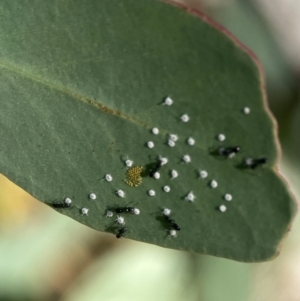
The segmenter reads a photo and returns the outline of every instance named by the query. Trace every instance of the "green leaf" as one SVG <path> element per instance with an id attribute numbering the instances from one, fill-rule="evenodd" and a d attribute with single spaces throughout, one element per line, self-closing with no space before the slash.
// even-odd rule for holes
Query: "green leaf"
<path id="1" fill-rule="evenodd" d="M 125 217 L 127 230 L 125 237 L 166 247 L 225 257 L 242 261 L 262 261 L 274 256 L 295 212 L 295 205 L 285 184 L 275 171 L 278 152 L 274 122 L 266 107 L 262 74 L 255 57 L 232 37 L 224 35 L 225 30 L 212 25 L 204 16 L 158 1 L 134 0 L 92 0 L 82 1 L 76 0 L 50 1 L 32 0 L 28 2 L 5 0 L 0 3 L 1 23 L 0 27 L 1 137 L 0 171 L 6 176 L 38 199 L 50 205 L 67 197 L 72 197 L 72 207 L 56 209 L 62 213 L 92 228 L 115 233 L 119 228 L 113 218 L 104 217 L 108 208 L 130 205 L 138 207 L 141 212 L 139 216 L 121 214 Z M 129 187 L 124 181 L 126 175 L 125 158 L 131 158 L 136 165 L 145 167 L 156 162 L 159 155 L 168 158 L 169 162 L 160 169 L 161 177 L 158 181 L 146 175 L 139 187 Z M 268 164 L 254 170 L 239 168 L 246 157 L 268 157 Z M 161 214 L 163 207 L 172 209 L 171 216 L 181 228 L 176 238 L 167 235 L 171 227 Z M 232 160 L 213 153 L 220 147 L 230 147 L 239 145 L 242 149 Z M 175 147 L 168 147 L 168 136 L 171 132 L 179 137 Z M 162 105 L 164 98 L 169 95 L 175 100 L 172 106 Z M 119 198 L 115 193 L 118 188 L 126 191 L 126 199 Z M 194 202 L 185 201 L 185 197 L 191 190 L 196 197 Z M 206 179 L 199 179 L 198 168 L 209 172 Z M 178 170 L 179 176 L 175 179 L 170 178 L 170 169 Z M 193 137 L 196 142 L 192 147 L 186 143 L 187 137 Z M 190 163 L 181 162 L 186 153 L 192 158 Z M 227 139 L 221 143 L 216 138 L 222 132 Z M 182 122 L 179 117 L 188 113 L 189 122 Z M 113 182 L 104 181 L 105 174 L 113 175 Z M 214 190 L 209 185 L 214 178 L 219 184 Z M 231 203 L 224 200 L 226 192 L 233 196 Z M 217 209 L 222 204 L 227 206 L 227 211 L 222 213 Z M 156 145 L 152 150 L 145 145 L 151 140 Z M 155 198 L 148 195 L 148 189 L 156 190 Z M 150 132 L 154 126 L 160 131 L 157 136 Z M 247 115 L 241 110 L 248 106 L 252 112 Z M 93 202 L 88 197 L 93 192 L 98 196 Z M 89 208 L 88 215 L 82 215 L 82 207 Z M 168 194 L 161 188 L 165 185 L 171 186 Z"/>

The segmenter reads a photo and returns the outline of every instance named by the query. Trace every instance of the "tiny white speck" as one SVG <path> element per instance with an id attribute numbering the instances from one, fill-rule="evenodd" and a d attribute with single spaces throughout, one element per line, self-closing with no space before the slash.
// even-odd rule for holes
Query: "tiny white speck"
<path id="1" fill-rule="evenodd" d="M 132 160 L 128 159 L 125 161 L 125 165 L 128 167 L 132 167 L 132 166 L 134 162 Z"/>
<path id="2" fill-rule="evenodd" d="M 152 149 L 154 147 L 154 143 L 151 141 L 147 142 L 147 144 L 148 148 Z"/>
<path id="3" fill-rule="evenodd" d="M 109 210 L 107 210 L 106 213 L 106 217 L 110 217 L 109 218 L 113 217 L 113 212 Z"/>
<path id="4" fill-rule="evenodd" d="M 187 122 L 191 119 L 190 118 L 187 114 L 184 114 L 180 117 L 181 121 L 185 122 Z"/>
<path id="5" fill-rule="evenodd" d="M 135 215 L 139 215 L 140 214 L 140 210 L 138 208 L 134 208 L 133 211 L 133 212 Z"/>
<path id="6" fill-rule="evenodd" d="M 159 129 L 155 127 L 153 128 L 152 129 L 152 133 L 155 135 L 159 134 Z"/>
<path id="7" fill-rule="evenodd" d="M 224 199 L 227 201 L 231 201 L 232 199 L 232 195 L 227 193 L 226 195 L 225 193 Z"/>
<path id="8" fill-rule="evenodd" d="M 122 190 L 120 189 L 116 191 L 116 193 L 119 197 L 124 198 L 125 196 L 125 192 Z"/>
<path id="9" fill-rule="evenodd" d="M 186 201 L 189 201 L 194 202 L 194 201 L 196 197 L 193 193 L 192 191 L 190 192 L 189 192 L 185 198 Z"/>
<path id="10" fill-rule="evenodd" d="M 225 212 L 227 209 L 228 208 L 224 205 L 220 205 L 219 208 L 219 209 L 221 212 Z"/>
<path id="11" fill-rule="evenodd" d="M 216 180 L 212 180 L 210 183 L 210 185 L 212 188 L 216 188 L 218 185 L 217 181 Z"/>
<path id="12" fill-rule="evenodd" d="M 191 137 L 187 139 L 187 143 L 192 146 L 195 144 L 195 139 Z"/>
<path id="13" fill-rule="evenodd" d="M 69 198 L 65 198 L 64 202 L 68 205 L 70 205 L 72 202 L 73 201 Z"/>
<path id="14" fill-rule="evenodd" d="M 161 166 L 166 165 L 168 162 L 168 158 L 159 156 L 159 159 L 161 163 Z"/>
<path id="15" fill-rule="evenodd" d="M 81 209 L 82 215 L 88 215 L 88 213 L 89 209 L 84 207 L 84 208 Z"/>
<path id="16" fill-rule="evenodd" d="M 199 177 L 203 179 L 207 178 L 208 174 L 208 172 L 204 170 L 199 170 Z"/>
<path id="17" fill-rule="evenodd" d="M 252 158 L 248 158 L 245 160 L 245 164 L 248 166 L 251 166 L 253 163 L 253 159 Z"/>
<path id="18" fill-rule="evenodd" d="M 168 140 L 168 144 L 170 147 L 174 147 L 176 145 L 174 141 L 170 139 Z"/>
<path id="19" fill-rule="evenodd" d="M 169 231 L 169 235 L 172 237 L 176 237 L 177 235 L 177 234 L 176 230 L 173 230 L 173 229 Z"/>
<path id="20" fill-rule="evenodd" d="M 96 194 L 95 193 L 91 193 L 90 195 L 89 193 L 89 197 L 91 200 L 95 200 L 96 198 Z"/>
<path id="21" fill-rule="evenodd" d="M 163 105 L 171 106 L 174 102 L 169 96 L 164 100 Z"/>
<path id="22" fill-rule="evenodd" d="M 224 134 L 219 134 L 217 137 L 218 140 L 222 142 L 222 140 L 223 142 L 226 138 Z"/>
<path id="23" fill-rule="evenodd" d="M 177 178 L 179 174 L 178 173 L 176 170 L 171 170 L 171 175 L 172 179 L 173 179 Z"/>
<path id="24" fill-rule="evenodd" d="M 247 115 L 248 113 L 249 115 L 251 111 L 249 107 L 244 107 L 243 109 L 243 113 Z"/>
<path id="25" fill-rule="evenodd" d="M 178 139 L 178 135 L 174 134 L 169 134 L 169 139 L 173 141 L 174 142 L 176 142 Z"/>
<path id="26" fill-rule="evenodd" d="M 115 220 L 118 224 L 123 225 L 125 224 L 125 220 L 124 217 L 120 216 L 117 216 L 116 220 Z"/>
<path id="27" fill-rule="evenodd" d="M 188 155 L 184 155 L 182 158 L 182 160 L 186 163 L 190 163 L 191 161 L 191 157 Z"/>
<path id="28" fill-rule="evenodd" d="M 169 186 L 163 186 L 163 190 L 166 192 L 170 192 L 170 190 L 171 190 Z"/>
<path id="29" fill-rule="evenodd" d="M 159 172 L 155 172 L 153 176 L 155 179 L 159 179 L 160 177 L 160 173 Z"/>
<path id="30" fill-rule="evenodd" d="M 155 196 L 155 194 L 156 194 L 154 190 L 149 190 L 148 192 L 149 196 Z"/>
<path id="31" fill-rule="evenodd" d="M 171 213 L 171 209 L 165 208 L 164 207 L 162 214 L 166 216 L 169 216 Z"/>
<path id="32" fill-rule="evenodd" d="M 105 180 L 108 182 L 110 182 L 114 179 L 113 178 L 110 174 L 106 174 L 105 176 Z"/>

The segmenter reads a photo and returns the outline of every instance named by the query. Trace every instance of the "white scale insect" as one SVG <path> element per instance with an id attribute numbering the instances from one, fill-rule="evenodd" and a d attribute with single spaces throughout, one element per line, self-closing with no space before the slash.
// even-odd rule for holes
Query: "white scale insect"
<path id="1" fill-rule="evenodd" d="M 187 122 L 191 119 L 190 118 L 187 114 L 183 114 L 180 118 L 181 120 L 182 121 L 186 123 Z"/>
<path id="2" fill-rule="evenodd" d="M 217 139 L 221 142 L 223 142 L 226 138 L 227 137 L 223 134 L 218 134 Z"/>
<path id="3" fill-rule="evenodd" d="M 166 165 L 168 162 L 168 158 L 160 156 L 159 155 L 159 159 L 161 163 L 161 166 Z"/>
<path id="4" fill-rule="evenodd" d="M 177 237 L 177 233 L 176 230 L 172 229 L 173 230 L 169 230 L 169 235 L 172 237 Z"/>
<path id="5" fill-rule="evenodd" d="M 155 196 L 155 194 L 156 194 L 154 190 L 149 190 L 148 192 L 149 196 L 152 196 L 150 197 Z"/>
<path id="6" fill-rule="evenodd" d="M 117 195 L 122 198 L 125 198 L 125 192 L 123 190 L 119 189 L 116 191 L 116 193 Z"/>
<path id="7" fill-rule="evenodd" d="M 147 147 L 151 149 L 154 148 L 154 143 L 152 141 L 148 141 L 147 143 Z"/>
<path id="8" fill-rule="evenodd" d="M 189 201 L 194 202 L 194 201 L 196 197 L 193 193 L 192 191 L 190 192 L 189 192 L 185 198 L 186 201 Z"/>
<path id="9" fill-rule="evenodd" d="M 167 186 L 163 186 L 163 190 L 168 193 L 169 191 L 170 193 L 171 188 L 170 187 L 166 185 Z"/>
<path id="10" fill-rule="evenodd" d="M 89 209 L 85 207 L 81 209 L 82 216 L 83 215 L 88 215 Z"/>
<path id="11" fill-rule="evenodd" d="M 218 186 L 218 182 L 216 180 L 212 180 L 210 183 L 211 188 L 216 188 Z"/>
<path id="12" fill-rule="evenodd" d="M 108 182 L 110 182 L 114 179 L 113 178 L 110 174 L 106 174 L 105 176 L 105 180 Z"/>
<path id="13" fill-rule="evenodd" d="M 173 140 L 169 139 L 168 142 L 168 146 L 173 147 L 175 147 L 176 144 Z"/>
<path id="14" fill-rule="evenodd" d="M 96 194 L 95 193 L 91 193 L 90 192 L 89 197 L 91 200 L 95 200 L 96 198 Z"/>
<path id="15" fill-rule="evenodd" d="M 232 199 L 232 195 L 227 193 L 226 195 L 225 193 L 224 199 L 227 201 L 231 201 Z"/>
<path id="16" fill-rule="evenodd" d="M 171 209 L 167 208 L 164 208 L 162 212 L 163 215 L 168 216 L 171 214 Z"/>
<path id="17" fill-rule="evenodd" d="M 159 172 L 155 172 L 153 175 L 153 178 L 158 180 L 160 177 L 160 173 Z"/>
<path id="18" fill-rule="evenodd" d="M 70 205 L 71 205 L 72 201 L 70 198 L 65 198 L 64 200 L 65 204 Z"/>
<path id="19" fill-rule="evenodd" d="M 132 167 L 134 162 L 132 160 L 128 159 L 125 161 L 125 165 L 128 167 Z"/>
<path id="20" fill-rule="evenodd" d="M 163 105 L 171 106 L 174 102 L 169 95 L 165 100 L 164 99 Z"/>
<path id="21" fill-rule="evenodd" d="M 176 170 L 171 170 L 171 178 L 173 179 L 177 178 L 179 174 L 178 173 Z"/>
<path id="22" fill-rule="evenodd" d="M 151 129 L 153 130 L 151 130 L 154 135 L 158 135 L 159 133 L 159 129 L 155 127 L 153 128 Z"/>
<path id="23" fill-rule="evenodd" d="M 191 157 L 188 155 L 184 155 L 182 158 L 183 162 L 188 163 L 192 162 L 191 161 Z"/>
<path id="24" fill-rule="evenodd" d="M 120 216 L 117 216 L 116 220 L 115 221 L 120 225 L 124 225 L 125 224 L 125 220 L 124 217 Z"/>
<path id="25" fill-rule="evenodd" d="M 227 209 L 228 208 L 224 205 L 220 205 L 219 208 L 219 209 L 223 214 Z"/>
<path id="26" fill-rule="evenodd" d="M 187 139 L 187 143 L 191 146 L 195 145 L 195 139 L 191 137 Z"/>
<path id="27" fill-rule="evenodd" d="M 243 113 L 247 115 L 250 114 L 251 111 L 249 107 L 244 107 L 243 109 Z"/>
<path id="28" fill-rule="evenodd" d="M 204 170 L 199 170 L 199 177 L 203 179 L 207 178 L 208 174 L 208 172 Z"/>
<path id="29" fill-rule="evenodd" d="M 109 218 L 113 217 L 113 212 L 109 210 L 107 210 L 106 213 L 106 217 L 110 217 Z"/>

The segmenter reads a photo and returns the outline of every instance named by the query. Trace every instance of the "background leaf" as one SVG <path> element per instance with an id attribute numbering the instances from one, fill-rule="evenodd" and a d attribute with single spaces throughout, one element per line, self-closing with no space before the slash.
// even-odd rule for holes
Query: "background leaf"
<path id="1" fill-rule="evenodd" d="M 273 170 L 277 155 L 273 121 L 265 108 L 262 77 L 256 63 L 239 44 L 199 18 L 168 4 L 157 1 L 92 1 L 65 0 L 58 3 L 31 0 L 30 5 L 24 6 L 18 1 L 1 3 L 0 63 L 1 89 L 1 156 L 0 166 L 2 173 L 40 200 L 50 204 L 67 196 L 73 198 L 73 207 L 59 211 L 97 230 L 116 231 L 113 220 L 105 217 L 106 208 L 135 204 L 141 211 L 140 216 L 126 216 L 127 237 L 167 247 L 211 254 L 243 261 L 259 261 L 273 257 L 294 213 L 294 204 L 283 182 Z M 127 156 L 142 166 L 155 162 L 159 155 L 168 157 L 169 163 L 162 169 L 160 181 L 147 177 L 139 187 L 132 188 L 123 183 L 127 173 L 123 161 Z M 166 238 L 168 225 L 162 221 L 161 211 L 163 207 L 171 208 L 173 217 L 182 228 L 176 239 Z M 252 171 L 237 168 L 244 158 L 265 156 L 269 159 L 268 167 Z M 211 155 L 212 151 L 221 147 L 240 145 L 242 150 L 233 160 L 227 160 Z M 225 193 L 233 194 L 233 201 L 226 204 L 228 210 L 223 214 L 215 209 L 225 202 L 223 198 Z M 167 138 L 170 133 L 178 134 L 179 140 L 174 148 L 167 146 Z M 197 168 L 208 170 L 209 177 L 203 181 L 198 179 Z M 188 203 L 183 198 L 192 190 L 197 197 L 194 203 Z M 161 102 L 169 94 L 174 100 L 174 106 L 163 106 Z M 126 191 L 126 201 L 115 196 L 117 188 Z M 179 172 L 179 177 L 171 181 L 169 172 L 172 167 Z M 181 159 L 184 154 L 189 154 L 193 161 L 186 165 Z M 217 189 L 210 189 L 209 182 L 215 178 L 219 184 Z M 181 114 L 188 114 L 191 120 L 185 124 L 180 119 Z M 215 138 L 221 132 L 227 136 L 222 144 Z M 112 174 L 114 180 L 110 183 L 103 180 L 106 173 Z M 193 137 L 197 143 L 190 147 L 186 142 L 187 137 Z M 246 105 L 252 109 L 250 115 L 243 115 L 242 110 Z M 154 126 L 161 130 L 157 137 L 150 132 Z M 98 198 L 93 202 L 87 198 L 92 191 Z M 156 190 L 156 196 L 152 198 L 146 193 L 150 189 Z M 87 217 L 80 214 L 83 207 L 90 209 Z M 171 191 L 168 195 L 161 188 L 169 184 Z M 147 148 L 146 143 L 151 140 L 156 146 L 152 149 Z"/>

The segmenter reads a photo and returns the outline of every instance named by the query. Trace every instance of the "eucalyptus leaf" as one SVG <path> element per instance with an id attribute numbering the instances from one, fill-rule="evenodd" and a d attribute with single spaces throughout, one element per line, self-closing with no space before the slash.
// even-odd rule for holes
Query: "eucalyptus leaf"
<path id="1" fill-rule="evenodd" d="M 123 229 L 125 237 L 166 247 L 224 257 L 242 261 L 259 261 L 268 259 L 278 254 L 278 247 L 290 224 L 295 211 L 295 204 L 284 182 L 275 170 L 278 156 L 277 135 L 273 120 L 266 106 L 263 76 L 254 55 L 223 29 L 200 14 L 169 3 L 145 0 L 70 0 L 52 1 L 40 0 L 20 1 L 2 0 L 0 4 L 1 21 L 0 26 L 1 140 L 0 169 L 3 174 L 35 197 L 51 206 L 58 204 L 56 210 L 94 229 L 116 233 L 122 228 L 115 220 L 117 207 L 138 207 L 141 214 L 118 214 L 125 218 L 127 232 Z M 128 168 L 124 162 L 128 159 L 144 169 L 136 188 L 125 184 Z M 268 163 L 255 169 L 243 168 L 244 160 L 248 158 L 267 158 Z M 240 146 L 240 151 L 232 158 L 227 158 L 219 149 Z M 181 228 L 176 237 L 169 236 L 175 222 Z M 178 140 L 172 148 L 169 142 L 169 134 L 177 134 Z M 161 214 L 164 207 L 172 210 L 169 220 Z M 159 167 L 159 156 L 167 158 L 169 163 Z M 154 169 L 160 173 L 159 180 L 148 175 Z M 65 196 L 72 199 L 72 206 L 63 206 Z M 114 218 L 105 217 L 108 209 L 114 211 Z M 202 180 L 198 170 L 206 171 L 208 176 Z M 178 172 L 178 178 L 171 179 L 171 169 Z M 125 191 L 125 199 L 117 195 L 117 190 Z M 173 100 L 172 105 L 164 104 L 168 96 Z M 224 200 L 226 194 L 233 196 L 231 201 Z M 107 174 L 112 175 L 112 181 L 104 180 Z M 89 198 L 90 193 L 97 195 L 95 201 Z M 219 133 L 224 135 L 225 141 L 219 141 Z M 187 143 L 189 137 L 194 139 L 194 145 Z M 218 184 L 216 188 L 210 187 L 213 180 Z M 157 135 L 151 131 L 154 127 L 160 131 Z M 149 196 L 149 190 L 155 190 L 155 196 Z M 154 148 L 148 148 L 148 141 L 153 142 Z M 185 199 L 193 194 L 193 202 Z M 249 108 L 249 114 L 244 113 L 245 107 Z"/>

